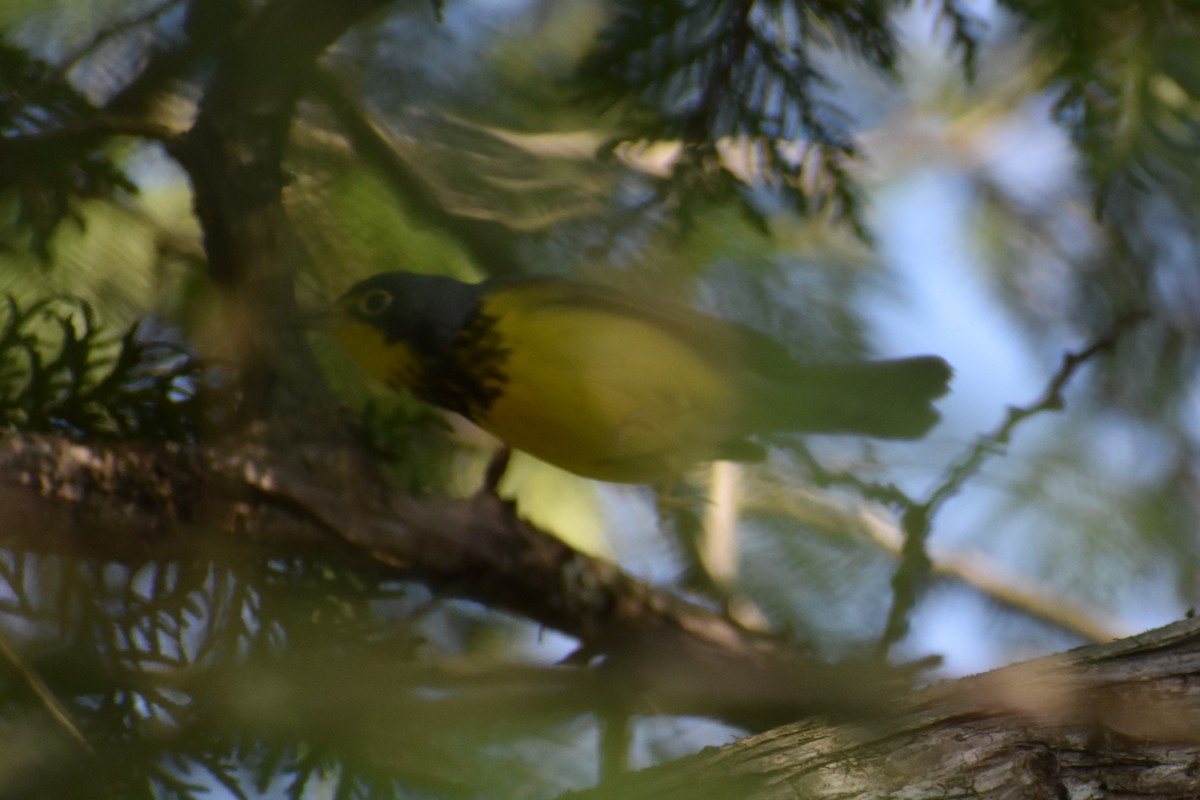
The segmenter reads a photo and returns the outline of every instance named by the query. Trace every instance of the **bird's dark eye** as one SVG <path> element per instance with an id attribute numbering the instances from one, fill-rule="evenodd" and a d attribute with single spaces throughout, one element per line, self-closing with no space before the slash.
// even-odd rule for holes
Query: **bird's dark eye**
<path id="1" fill-rule="evenodd" d="M 393 299 L 392 295 L 388 291 L 381 289 L 372 289 L 363 294 L 357 301 L 358 310 L 365 316 L 376 316 L 384 312 L 391 304 Z"/>

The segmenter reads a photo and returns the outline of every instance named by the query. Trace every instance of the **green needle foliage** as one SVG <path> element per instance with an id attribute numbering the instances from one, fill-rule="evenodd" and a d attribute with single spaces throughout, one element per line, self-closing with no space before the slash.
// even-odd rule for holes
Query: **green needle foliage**
<path id="1" fill-rule="evenodd" d="M 32 56 L 24 49 L 0 42 L 0 188 L 0 207 L 8 224 L 0 222 L 0 240 L 20 231 L 30 234 L 30 249 L 44 261 L 50 261 L 49 243 L 59 225 L 66 219 L 81 220 L 75 208 L 81 199 L 136 193 L 137 189 L 92 130 L 98 110 L 66 78 L 65 71 Z"/>
<path id="2" fill-rule="evenodd" d="M 8 296 L 0 334 L 0 427 L 26 432 L 52 433 L 80 438 L 148 439 L 158 441 L 194 441 L 201 421 L 200 387 L 204 379 L 199 362 L 176 345 L 141 340 L 138 324 L 116 337 L 98 324 L 91 306 L 83 300 L 68 298 L 43 299 L 24 308 Z"/>
<path id="3" fill-rule="evenodd" d="M 583 96 L 623 111 L 622 140 L 681 141 L 685 148 L 671 175 L 685 199 L 698 184 L 727 200 L 743 182 L 734 178 L 717 145 L 733 139 L 746 148 L 744 169 L 756 181 L 777 191 L 801 213 L 828 212 L 866 238 L 860 193 L 848 167 L 859 155 L 851 130 L 853 123 L 832 99 L 835 92 L 823 58 L 837 51 L 852 54 L 886 79 L 895 79 L 899 46 L 890 18 L 896 3 L 885 0 L 855 0 L 851 2 L 729 1 L 705 3 L 682 0 L 624 0 L 578 71 Z M 968 72 L 973 70 L 979 26 L 954 2 L 942 5 Z"/>

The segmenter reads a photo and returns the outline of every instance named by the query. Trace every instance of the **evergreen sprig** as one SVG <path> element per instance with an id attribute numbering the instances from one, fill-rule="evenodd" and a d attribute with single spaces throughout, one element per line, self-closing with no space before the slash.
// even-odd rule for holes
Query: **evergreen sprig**
<path id="1" fill-rule="evenodd" d="M 24 49 L 0 41 L 0 186 L 15 204 L 12 227 L 18 232 L 31 234 L 30 249 L 46 262 L 50 259 L 49 242 L 57 227 L 67 219 L 80 220 L 75 207 L 77 199 L 137 193 L 136 187 L 106 148 L 106 139 L 89 129 L 99 112 L 87 98 L 70 84 L 63 70 L 36 58 Z"/>
<path id="2" fill-rule="evenodd" d="M 803 212 L 830 211 L 865 236 L 858 188 L 849 173 L 849 165 L 858 155 L 847 118 L 831 98 L 830 81 L 819 62 L 822 55 L 836 48 L 854 53 L 881 74 L 894 77 L 898 45 L 889 20 L 889 2 L 870 0 L 847 2 L 736 0 L 715 3 L 690 0 L 624 0 L 578 72 L 586 97 L 623 111 L 622 140 L 681 141 L 685 150 L 673 169 L 672 180 L 688 180 L 689 191 L 696 186 L 695 176 L 737 170 L 752 181 L 778 190 Z M 718 150 L 731 144 L 743 154 L 736 166 Z"/>
<path id="3" fill-rule="evenodd" d="M 939 23 L 947 27 L 950 47 L 958 51 L 964 73 L 969 80 L 974 80 L 977 73 L 979 50 L 987 29 L 987 24 L 982 18 L 971 10 L 963 0 L 941 0 L 938 16 Z"/>
<path id="4" fill-rule="evenodd" d="M 1024 22 L 1047 58 L 1046 83 L 1058 97 L 1056 116 L 1073 137 L 1098 188 L 1097 205 L 1103 208 L 1113 192 L 1132 186 L 1138 204 L 1144 204 L 1143 184 L 1161 188 L 1193 216 L 1197 186 L 1193 166 L 1200 149 L 1200 131 L 1194 121 L 1200 101 L 1200 78 L 1195 57 L 1200 10 L 1195 4 L 1119 0 L 1099 6 L 1080 0 L 1040 3 L 1029 0 L 1003 0 L 1002 6 Z"/>
<path id="5" fill-rule="evenodd" d="M 193 441 L 203 418 L 199 395 L 204 376 L 199 361 L 179 347 L 168 343 L 143 341 L 137 324 L 117 337 L 100 327 L 88 302 L 70 298 L 45 298 L 24 308 L 10 295 L 0 323 L 0 427 L 27 432 L 46 432 L 77 437 L 109 437 L 179 441 Z"/>

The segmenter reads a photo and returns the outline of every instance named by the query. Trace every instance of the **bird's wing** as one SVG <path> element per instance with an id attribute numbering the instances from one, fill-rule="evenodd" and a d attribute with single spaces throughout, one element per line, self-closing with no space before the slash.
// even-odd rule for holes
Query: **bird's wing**
<path id="1" fill-rule="evenodd" d="M 725 420 L 730 441 L 757 433 L 790 430 L 798 431 L 855 433 L 892 438 L 919 438 L 940 418 L 931 402 L 944 393 L 952 371 L 942 359 L 930 356 L 889 361 L 829 363 L 818 357 L 798 363 L 781 343 L 747 326 L 711 317 L 683 306 L 644 300 L 636 294 L 591 283 L 541 278 L 531 278 L 494 283 L 488 295 L 504 296 L 522 310 L 577 306 L 592 312 L 602 311 L 648 324 L 684 346 L 719 373 L 740 399 L 733 419 Z"/>
<path id="2" fill-rule="evenodd" d="M 489 282 L 489 295 L 510 294 L 522 309 L 577 306 L 594 312 L 601 311 L 651 324 L 689 347 L 721 369 L 735 371 L 727 375 L 733 381 L 743 372 L 779 372 L 781 378 L 785 375 L 792 360 L 783 346 L 769 337 L 744 325 L 715 318 L 682 305 L 645 300 L 631 292 L 589 282 L 548 278 L 521 278 L 517 279 L 495 279 Z"/>

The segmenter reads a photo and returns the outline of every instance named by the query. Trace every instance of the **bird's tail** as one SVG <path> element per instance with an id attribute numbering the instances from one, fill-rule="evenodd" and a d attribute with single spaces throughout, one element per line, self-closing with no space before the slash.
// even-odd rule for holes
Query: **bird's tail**
<path id="1" fill-rule="evenodd" d="M 785 396 L 777 396 L 772 404 L 777 418 L 771 426 L 777 430 L 793 430 L 823 433 L 854 433 L 891 439 L 916 439 L 924 435 L 941 417 L 931 403 L 946 392 L 953 371 L 944 360 L 934 355 L 909 358 L 847 364 L 812 364 L 800 366 Z"/>

